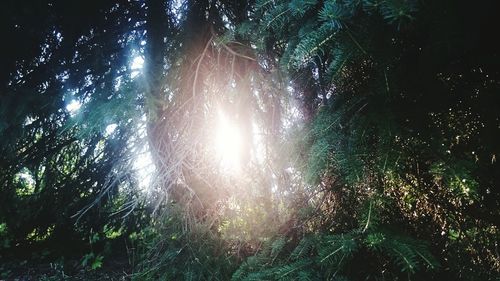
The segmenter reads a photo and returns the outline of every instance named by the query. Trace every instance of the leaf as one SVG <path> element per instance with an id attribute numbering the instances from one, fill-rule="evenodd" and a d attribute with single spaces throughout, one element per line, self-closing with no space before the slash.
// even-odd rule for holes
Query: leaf
<path id="1" fill-rule="evenodd" d="M 286 244 L 286 240 L 285 237 L 279 237 L 279 238 L 275 240 L 272 244 L 271 249 L 271 256 L 277 256 L 282 250 Z"/>
<path id="2" fill-rule="evenodd" d="M 310 10 L 315 7 L 318 1 L 316 0 L 293 0 L 289 2 L 288 6 L 293 16 L 301 17 L 305 15 Z"/>
<path id="3" fill-rule="evenodd" d="M 91 269 L 94 270 L 101 268 L 103 263 L 103 256 L 99 255 L 94 259 L 93 263 L 92 261 Z"/>

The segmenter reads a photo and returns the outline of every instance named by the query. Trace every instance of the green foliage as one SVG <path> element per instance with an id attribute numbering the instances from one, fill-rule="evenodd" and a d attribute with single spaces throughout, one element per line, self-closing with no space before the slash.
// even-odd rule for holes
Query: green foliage
<path id="1" fill-rule="evenodd" d="M 138 85 L 131 81 L 129 62 L 132 46 L 138 45 L 141 39 L 132 29 L 135 23 L 123 16 L 136 8 L 135 4 L 114 7 L 115 3 L 92 2 L 69 5 L 63 1 L 55 1 L 47 5 L 28 1 L 23 3 L 13 3 L 1 11 L 6 24 L 1 27 L 0 36 L 16 42 L 16 48 L 3 49 L 0 75 L 0 181 L 0 263 L 28 259 L 34 263 L 49 263 L 62 257 L 77 259 L 88 253 L 82 262 L 91 269 L 101 267 L 106 245 L 112 238 L 89 241 L 88 237 L 93 234 L 102 236 L 108 228 L 122 229 L 120 236 L 137 229 L 149 216 L 145 213 L 132 211 L 134 206 L 141 207 L 132 168 L 132 153 L 131 140 L 140 143 L 137 132 L 142 99 L 137 92 Z M 109 31 L 111 26 L 130 31 L 127 35 Z M 117 125 L 113 133 L 105 129 L 112 124 Z M 68 107 L 73 103 L 82 106 L 78 109 Z M 90 245 L 95 248 L 89 252 Z"/>
<path id="2" fill-rule="evenodd" d="M 500 270 L 498 253 L 499 167 L 499 45 L 489 39 L 499 26 L 494 5 L 486 2 L 393 0 L 318 0 L 196 1 L 148 1 L 70 3 L 56 0 L 46 5 L 29 1 L 4 5 L 1 38 L 8 38 L 2 57 L 0 93 L 0 258 L 34 246 L 50 248 L 31 255 L 44 260 L 52 255 L 84 255 L 79 264 L 94 272 L 108 262 L 111 243 L 122 238 L 141 247 L 141 260 L 133 277 L 138 280 L 414 280 L 496 280 Z M 211 133 L 214 111 L 226 107 L 230 118 L 241 126 L 248 151 L 243 173 L 227 176 L 210 161 L 214 150 L 204 136 Z M 137 152 L 148 146 L 157 170 L 149 204 L 143 204 L 134 164 Z M 130 57 L 143 56 L 146 64 L 140 74 L 130 66 Z M 76 111 L 66 107 L 72 99 L 82 106 Z M 259 156 L 257 141 L 265 148 Z"/>
<path id="3" fill-rule="evenodd" d="M 427 243 L 394 231 L 378 223 L 379 210 L 371 204 L 363 214 L 364 219 L 360 220 L 360 227 L 343 234 L 335 234 L 328 231 L 312 234 L 307 234 L 297 241 L 289 240 L 281 236 L 276 237 L 265 243 L 257 254 L 248 258 L 232 276 L 232 280 L 337 280 L 334 278 L 342 278 L 358 276 L 370 276 L 374 278 L 382 278 L 382 273 L 395 279 L 400 278 L 404 273 L 413 274 L 439 267 L 439 263 L 431 252 Z M 360 262 L 370 260 L 370 266 L 359 267 Z"/>
<path id="4" fill-rule="evenodd" d="M 498 185 L 496 154 L 499 138 L 491 136 L 498 123 L 498 113 L 492 114 L 490 104 L 498 104 L 498 98 L 490 94 L 498 89 L 498 82 L 491 84 L 486 80 L 498 81 L 497 62 L 489 63 L 487 57 L 498 55 L 474 34 L 482 27 L 496 22 L 481 4 L 473 9 L 479 15 L 472 26 L 459 25 L 459 15 L 469 15 L 470 6 L 461 2 L 446 1 L 432 4 L 416 1 L 368 1 L 325 1 L 321 2 L 269 1 L 257 10 L 253 24 L 270 22 L 264 15 L 280 14 L 286 5 L 292 12 L 280 17 L 278 26 L 270 31 L 262 29 L 259 34 L 248 34 L 251 39 L 268 42 L 260 51 L 280 61 L 282 70 L 287 72 L 293 82 L 291 94 L 297 98 L 306 119 L 313 115 L 296 135 L 301 162 L 308 164 L 299 166 L 307 182 L 328 194 L 323 212 L 333 209 L 326 217 L 333 216 L 330 230 L 349 234 L 352 208 L 384 209 L 384 216 L 377 218 L 361 213 L 355 219 L 367 237 L 366 243 L 356 243 L 358 248 L 376 255 L 382 254 L 403 271 L 417 274 L 425 267 L 433 268 L 438 263 L 409 236 L 402 236 L 390 231 L 375 230 L 383 226 L 390 230 L 395 225 L 405 225 L 413 233 L 438 245 L 443 252 L 438 259 L 455 269 L 456 278 L 495 280 L 498 270 L 498 258 L 490 254 L 493 248 L 491 237 L 498 237 L 498 231 L 491 231 L 499 212 L 482 212 L 483 207 L 498 209 L 499 200 L 490 187 Z M 349 245 L 335 242 L 336 246 L 323 251 L 323 258 L 339 263 Z M 309 227 L 322 233 L 323 222 L 318 218 L 317 225 L 309 221 Z M 389 204 L 371 204 L 373 196 Z M 436 40 L 447 46 L 456 46 L 450 49 L 437 47 Z M 268 266 L 262 263 L 262 270 L 270 275 Z M 471 43 L 469 36 L 480 40 Z M 462 265 L 470 269 L 458 270 Z M 479 99 L 478 92 L 485 94 Z M 344 276 L 354 276 L 348 272 Z"/>
<path id="5" fill-rule="evenodd" d="M 144 230 L 145 235 L 143 238 L 142 261 L 138 266 L 137 271 L 134 275 L 134 280 L 227 280 L 233 270 L 236 263 L 229 251 L 229 245 L 219 237 L 215 236 L 207 226 L 203 224 L 192 225 L 188 232 L 183 227 L 185 223 L 174 206 L 170 214 L 166 217 L 154 228 L 149 228 Z"/>
<path id="6" fill-rule="evenodd" d="M 293 16 L 297 17 L 301 17 L 312 10 L 314 8 L 315 8 L 318 2 L 317 0 L 307 0 L 303 1 L 299 0 L 293 0 L 288 3 L 288 6 Z"/>
<path id="7" fill-rule="evenodd" d="M 381 14 L 389 23 L 393 23 L 397 22 L 399 24 L 407 20 L 410 20 L 414 18 L 413 16 L 417 9 L 417 1 L 411 0 L 391 0 L 379 1 L 379 3 L 373 3 L 377 1 L 375 1 L 368 0 L 370 1 L 366 1 L 366 6 L 371 8 L 378 7 Z"/>
<path id="8" fill-rule="evenodd" d="M 82 259 L 81 264 L 84 268 L 89 268 L 92 270 L 96 270 L 102 267 L 103 259 L 104 257 L 101 255 L 96 255 L 93 253 L 89 253 L 85 255 L 84 255 Z"/>

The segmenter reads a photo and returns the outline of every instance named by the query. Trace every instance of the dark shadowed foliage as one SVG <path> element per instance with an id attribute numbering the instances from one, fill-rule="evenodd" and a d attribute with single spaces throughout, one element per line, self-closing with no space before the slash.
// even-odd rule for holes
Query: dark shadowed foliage
<path id="1" fill-rule="evenodd" d="M 500 183 L 500 45 L 494 37 L 500 22 L 496 1 L 348 0 L 162 1 L 158 0 L 110 1 L 6 1 L 1 8 L 0 98 L 0 263 L 0 277 L 57 280 L 101 279 L 170 280 L 498 280 L 500 273 L 499 237 Z M 43 263 L 50 263 L 50 271 L 42 268 Z"/>

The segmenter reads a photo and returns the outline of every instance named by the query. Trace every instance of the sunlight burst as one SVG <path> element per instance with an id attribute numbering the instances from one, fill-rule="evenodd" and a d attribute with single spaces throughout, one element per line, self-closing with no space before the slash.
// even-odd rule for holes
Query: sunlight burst
<path id="1" fill-rule="evenodd" d="M 232 120 L 228 119 L 226 115 L 223 112 L 219 111 L 218 121 L 216 133 L 215 145 L 217 158 L 222 168 L 231 171 L 239 171 L 241 164 L 241 159 L 243 143 L 242 136 L 241 132 L 239 128 Z"/>
<path id="2" fill-rule="evenodd" d="M 145 146 L 140 154 L 136 155 L 133 164 L 133 166 L 137 174 L 136 174 L 139 184 L 139 190 L 145 192 L 149 192 L 152 188 L 152 184 L 153 176 L 155 169 L 151 155 Z"/>
<path id="3" fill-rule="evenodd" d="M 131 78 L 135 78 L 140 72 L 142 69 L 144 65 L 144 58 L 141 56 L 138 56 L 134 57 L 130 65 L 130 67 L 132 71 L 130 75 L 131 75 Z"/>
<path id="4" fill-rule="evenodd" d="M 76 100 L 71 100 L 66 106 L 66 110 L 72 115 L 76 114 L 77 112 L 80 108 L 82 104 L 78 101 Z"/>

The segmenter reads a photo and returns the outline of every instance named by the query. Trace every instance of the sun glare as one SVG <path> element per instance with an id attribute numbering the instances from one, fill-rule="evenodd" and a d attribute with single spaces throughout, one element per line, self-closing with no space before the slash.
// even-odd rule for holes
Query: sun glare
<path id="1" fill-rule="evenodd" d="M 75 100 L 71 100 L 66 106 L 66 110 L 72 115 L 76 114 L 76 112 L 80 109 L 81 105 L 81 103 L 79 101 Z"/>
<path id="2" fill-rule="evenodd" d="M 229 119 L 227 117 L 223 112 L 219 111 L 218 122 L 217 124 L 215 145 L 216 150 L 217 158 L 222 168 L 229 171 L 239 171 L 241 164 L 241 158 L 243 142 L 241 132 L 237 125 Z"/>
<path id="3" fill-rule="evenodd" d="M 135 78 L 140 72 L 142 69 L 144 65 L 144 58 L 141 56 L 137 56 L 135 57 L 134 57 L 130 65 L 131 70 L 132 70 L 131 74 L 131 78 Z"/>
<path id="4" fill-rule="evenodd" d="M 147 192 L 151 190 L 151 186 L 155 167 L 154 166 L 150 153 L 145 149 L 138 155 L 136 155 L 135 160 L 133 164 L 134 169 L 136 170 L 139 183 L 139 189 L 144 192 Z"/>

